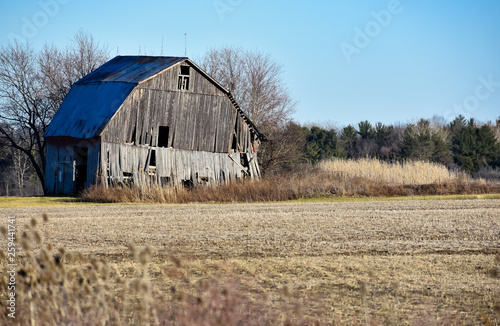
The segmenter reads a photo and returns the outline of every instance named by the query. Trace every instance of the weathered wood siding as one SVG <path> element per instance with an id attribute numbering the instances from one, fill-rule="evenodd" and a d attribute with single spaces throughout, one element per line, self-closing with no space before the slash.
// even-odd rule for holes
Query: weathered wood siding
<path id="1" fill-rule="evenodd" d="M 168 147 L 179 149 L 225 153 L 230 153 L 234 132 L 236 136 L 238 151 L 245 152 L 251 148 L 252 136 L 248 126 L 233 105 L 227 95 L 194 69 L 190 68 L 190 86 L 188 91 L 178 91 L 176 82 L 180 72 L 180 64 L 138 85 L 110 121 L 101 135 L 103 142 L 124 143 L 157 146 L 159 126 L 169 127 L 169 134 Z"/>
<path id="2" fill-rule="evenodd" d="M 152 183 L 163 184 L 167 181 L 172 185 L 178 185 L 185 181 L 191 181 L 195 183 L 205 182 L 210 183 L 223 183 L 240 178 L 244 175 L 240 160 L 240 155 L 247 155 L 243 153 L 213 153 L 201 151 L 192 151 L 169 148 L 161 148 L 145 146 L 136 146 L 129 144 L 103 143 L 101 148 L 105 155 L 101 155 L 101 166 L 106 167 L 102 172 L 103 183 L 110 183 L 127 182 L 133 179 L 134 183 L 139 185 Z M 155 166 L 150 166 L 151 150 L 155 150 L 156 161 Z"/>
<path id="3" fill-rule="evenodd" d="M 189 90 L 179 90 L 177 85 L 181 64 L 154 76 L 139 84 L 132 92 L 109 122 L 101 135 L 103 145 L 101 149 L 101 163 L 103 175 L 106 180 L 123 181 L 123 171 L 128 175 L 132 174 L 135 182 L 141 179 L 140 174 L 145 174 L 148 169 L 151 150 L 155 150 L 156 164 L 155 178 L 168 177 L 174 184 L 186 179 L 195 182 L 201 178 L 218 181 L 241 177 L 245 168 L 241 164 L 241 155 L 246 157 L 248 172 L 251 177 L 258 177 L 260 173 L 253 145 L 254 137 L 245 121 L 226 94 L 192 67 L 190 67 Z M 159 127 L 168 127 L 168 141 L 166 145 L 158 147 Z"/>

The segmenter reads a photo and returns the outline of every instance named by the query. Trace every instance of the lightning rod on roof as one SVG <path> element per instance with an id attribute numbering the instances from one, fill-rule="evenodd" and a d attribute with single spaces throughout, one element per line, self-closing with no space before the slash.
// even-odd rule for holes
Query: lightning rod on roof
<path id="1" fill-rule="evenodd" d="M 161 50 L 160 56 L 161 55 L 163 55 L 163 48 L 164 34 L 162 34 Z"/>
<path id="2" fill-rule="evenodd" d="M 185 54 L 184 54 L 186 58 L 187 56 L 187 33 L 185 33 Z"/>

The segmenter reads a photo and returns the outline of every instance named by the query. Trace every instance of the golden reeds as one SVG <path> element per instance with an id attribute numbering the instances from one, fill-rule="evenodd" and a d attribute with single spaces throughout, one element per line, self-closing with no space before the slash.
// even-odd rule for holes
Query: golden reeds
<path id="1" fill-rule="evenodd" d="M 361 178 L 377 183 L 389 185 L 409 185 L 432 184 L 440 184 L 457 180 L 459 178 L 468 178 L 463 174 L 449 170 L 443 165 L 429 162 L 415 161 L 411 161 L 390 163 L 374 159 L 363 158 L 365 159 L 351 160 L 335 159 L 323 161 L 319 163 L 319 168 L 331 175 L 346 179 Z"/>

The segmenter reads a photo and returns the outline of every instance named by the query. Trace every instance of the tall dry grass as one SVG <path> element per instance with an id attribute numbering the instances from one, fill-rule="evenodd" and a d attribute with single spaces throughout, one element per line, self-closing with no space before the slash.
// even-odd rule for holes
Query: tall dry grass
<path id="1" fill-rule="evenodd" d="M 469 178 L 466 174 L 448 171 L 445 167 L 433 163 L 413 162 L 390 164 L 376 160 L 365 159 L 356 161 L 345 161 L 339 160 L 322 162 L 318 167 L 305 166 L 300 172 L 295 173 L 269 176 L 258 180 L 242 180 L 219 186 L 200 185 L 191 189 L 180 187 L 164 187 L 154 186 L 150 187 L 124 186 L 111 187 L 93 186 L 82 193 L 82 200 L 90 202 L 116 203 L 123 202 L 178 203 L 207 202 L 263 202 L 292 200 L 330 196 L 370 197 L 391 196 L 438 195 L 500 193 L 500 183 Z"/>
<path id="2" fill-rule="evenodd" d="M 394 185 L 440 184 L 454 181 L 458 179 L 467 179 L 466 174 L 448 170 L 448 168 L 441 164 L 419 161 L 411 161 L 390 163 L 376 159 L 362 158 L 364 159 L 352 160 L 337 159 L 325 160 L 319 163 L 319 168 L 324 171 L 333 176 L 337 176 L 346 179 L 363 178 L 376 183 Z"/>

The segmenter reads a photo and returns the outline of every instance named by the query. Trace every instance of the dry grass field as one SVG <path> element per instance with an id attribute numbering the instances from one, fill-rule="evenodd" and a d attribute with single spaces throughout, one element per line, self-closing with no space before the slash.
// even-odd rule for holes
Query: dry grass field
<path id="1" fill-rule="evenodd" d="M 16 216 L 18 242 L 23 272 L 17 276 L 17 322 L 21 325 L 37 320 L 37 324 L 96 324 L 191 325 L 500 325 L 500 203 L 499 199 L 477 200 L 388 201 L 249 204 L 107 205 L 0 209 L 4 225 L 8 216 Z M 4 284 L 7 278 L 4 266 L 0 272 Z M 7 241 L 3 236 L 0 249 L 5 250 Z M 3 291 L 1 301 L 5 312 L 6 297 Z M 2 315 L 0 323 L 13 322 Z M 46 222 L 41 217 L 45 213 L 49 216 Z"/>

